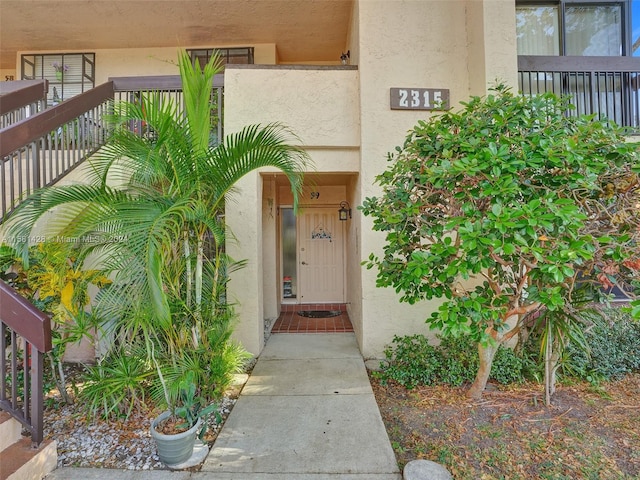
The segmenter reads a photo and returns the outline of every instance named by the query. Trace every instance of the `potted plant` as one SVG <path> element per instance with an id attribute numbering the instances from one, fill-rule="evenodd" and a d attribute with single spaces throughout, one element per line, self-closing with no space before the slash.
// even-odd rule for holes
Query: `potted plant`
<path id="1" fill-rule="evenodd" d="M 59 82 L 63 80 L 64 73 L 68 71 L 69 67 L 68 65 L 57 63 L 59 62 L 54 62 L 52 65 L 55 71 L 56 78 Z"/>
<path id="2" fill-rule="evenodd" d="M 158 454 L 161 461 L 170 467 L 179 465 L 189 460 L 193 453 L 196 439 L 203 440 L 208 428 L 208 415 L 215 414 L 217 423 L 221 419 L 215 403 L 207 405 L 204 399 L 197 395 L 197 389 L 193 373 L 189 372 L 184 379 L 180 381 L 174 396 L 174 401 L 169 401 L 171 409 L 164 412 L 151 422 L 151 436 L 156 442 Z M 167 395 L 171 394 L 167 391 Z"/>

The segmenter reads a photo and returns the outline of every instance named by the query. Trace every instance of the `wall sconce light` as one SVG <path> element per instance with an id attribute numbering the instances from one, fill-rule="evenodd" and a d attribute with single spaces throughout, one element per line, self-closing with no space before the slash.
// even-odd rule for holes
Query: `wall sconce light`
<path id="1" fill-rule="evenodd" d="M 345 221 L 348 219 L 352 218 L 352 212 L 349 203 L 346 201 L 342 201 L 340 204 L 340 209 L 338 210 L 339 214 L 339 220 L 341 221 Z"/>
<path id="2" fill-rule="evenodd" d="M 348 61 L 349 58 L 350 60 L 350 51 L 349 49 L 346 53 L 342 53 L 340 57 L 340 58 L 342 65 L 347 65 Z"/>

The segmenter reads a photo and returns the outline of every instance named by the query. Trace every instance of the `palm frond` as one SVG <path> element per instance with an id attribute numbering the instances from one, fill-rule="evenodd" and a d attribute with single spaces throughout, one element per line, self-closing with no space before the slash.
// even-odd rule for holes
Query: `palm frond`
<path id="1" fill-rule="evenodd" d="M 210 132 L 211 100 L 214 76 L 222 70 L 222 62 L 218 55 L 214 52 L 207 64 L 201 69 L 199 62 L 192 62 L 187 52 L 183 50 L 180 55 L 179 63 L 184 95 L 185 108 L 190 130 L 190 134 L 195 151 L 205 151 L 209 145 Z"/>
<path id="2" fill-rule="evenodd" d="M 273 167 L 282 171 L 289 179 L 294 196 L 294 206 L 297 206 L 297 199 L 302 191 L 303 183 L 303 171 L 310 169 L 310 160 L 308 154 L 300 147 L 287 143 L 292 137 L 291 131 L 277 122 L 263 127 L 259 125 L 247 126 L 239 132 L 226 136 L 223 143 L 212 150 L 209 158 L 210 164 L 207 172 L 212 179 L 213 190 L 212 197 L 215 204 L 219 204 L 224 197 L 239 180 L 248 173 L 257 169 L 265 167 Z"/>

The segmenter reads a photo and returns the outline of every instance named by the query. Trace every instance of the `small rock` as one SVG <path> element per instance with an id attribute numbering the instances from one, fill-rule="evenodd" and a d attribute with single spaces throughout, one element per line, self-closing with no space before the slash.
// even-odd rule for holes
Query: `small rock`
<path id="1" fill-rule="evenodd" d="M 441 465 L 435 462 L 421 459 L 408 462 L 405 466 L 403 472 L 403 476 L 404 480 L 453 480 L 453 476 Z"/>
<path id="2" fill-rule="evenodd" d="M 387 366 L 388 366 L 388 361 L 383 359 L 369 359 L 365 361 L 365 367 L 370 371 L 380 371 Z"/>

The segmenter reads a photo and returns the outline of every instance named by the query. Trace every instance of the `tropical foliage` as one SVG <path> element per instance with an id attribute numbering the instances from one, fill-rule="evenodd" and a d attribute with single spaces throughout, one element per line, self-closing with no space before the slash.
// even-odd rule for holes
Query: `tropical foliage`
<path id="1" fill-rule="evenodd" d="M 627 142 L 618 128 L 592 117 L 568 116 L 569 102 L 551 95 L 527 96 L 514 95 L 505 86 L 498 86 L 488 97 L 473 97 L 458 111 L 449 111 L 417 124 L 394 154 L 389 154 L 389 168 L 376 178 L 383 191 L 380 197 L 366 198 L 361 210 L 374 219 L 374 229 L 387 234 L 382 254 L 372 253 L 365 265 L 378 270 L 377 286 L 395 288 L 403 302 L 413 303 L 423 299 L 444 298 L 442 305 L 426 321 L 445 336 L 470 335 L 478 344 L 480 367 L 468 394 L 478 398 L 484 389 L 497 347 L 520 335 L 538 319 L 545 330 L 550 376 L 555 369 L 560 350 L 584 326 L 579 312 L 584 296 L 604 295 L 614 286 L 632 299 L 637 288 L 640 229 L 639 153 L 636 145 Z"/>
<path id="2" fill-rule="evenodd" d="M 73 402 L 66 390 L 66 381 L 63 363 L 68 344 L 77 344 L 84 340 L 93 342 L 100 325 L 90 306 L 90 288 L 98 290 L 109 286 L 111 282 L 100 269 L 84 269 L 72 250 L 63 250 L 60 242 L 41 242 L 29 248 L 28 269 L 14 249 L 6 245 L 0 245 L 0 277 L 19 293 L 42 311 L 50 315 L 52 322 L 52 338 L 53 350 L 47 354 L 51 364 L 51 373 L 63 400 L 67 403 Z"/>
<path id="3" fill-rule="evenodd" d="M 211 122 L 213 79 L 221 67 L 216 56 L 204 67 L 192 64 L 186 52 L 180 52 L 179 67 L 183 85 L 184 108 L 158 93 L 143 93 L 138 101 L 117 103 L 108 119 L 113 127 L 112 139 L 93 158 L 87 184 L 59 186 L 39 191 L 21 206 L 11 218 L 7 236 L 27 260 L 28 243 L 14 240 L 29 238 L 37 221 L 48 215 L 40 233 L 48 237 L 68 240 L 62 244 L 77 247 L 79 261 L 100 265 L 110 273 L 114 283 L 99 296 L 96 309 L 106 321 L 113 341 L 112 353 L 98 367 L 97 378 L 102 378 L 107 362 L 119 363 L 118 357 L 131 355 L 143 349 L 146 368 L 151 371 L 152 393 L 170 403 L 179 393 L 178 386 L 188 371 L 193 373 L 203 396 L 209 398 L 219 394 L 229 380 L 230 368 L 236 368 L 243 357 L 242 350 L 230 342 L 234 315 L 225 293 L 230 271 L 243 265 L 225 255 L 224 206 L 238 180 L 248 173 L 263 167 L 276 167 L 288 177 L 296 198 L 302 187 L 302 175 L 309 159 L 302 149 L 289 143 L 295 139 L 285 127 L 278 124 L 250 126 L 226 136 L 222 144 L 211 142 Z M 142 135 L 129 127 L 146 124 L 146 134 Z M 101 399 L 93 387 L 94 398 L 100 406 L 110 394 Z M 107 401 L 105 412 L 114 411 Z"/>

